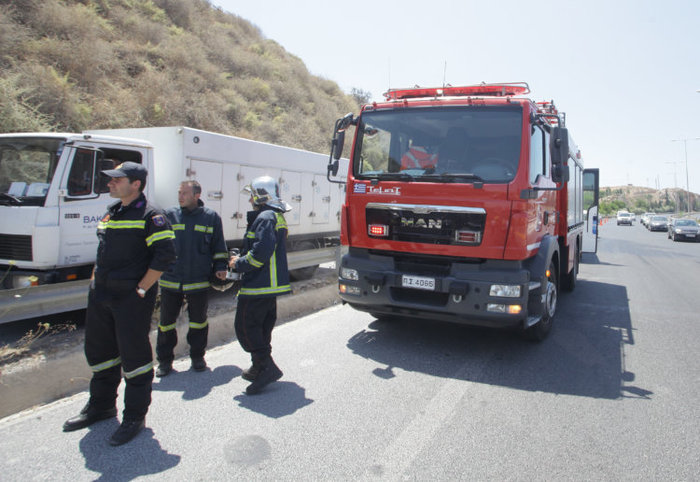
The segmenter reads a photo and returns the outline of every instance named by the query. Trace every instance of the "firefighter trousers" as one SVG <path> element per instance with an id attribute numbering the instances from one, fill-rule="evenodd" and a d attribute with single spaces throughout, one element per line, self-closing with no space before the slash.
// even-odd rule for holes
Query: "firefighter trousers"
<path id="1" fill-rule="evenodd" d="M 251 354 L 251 358 L 254 365 L 263 366 L 267 363 L 271 355 L 271 335 L 276 322 L 277 312 L 276 297 L 238 297 L 237 306 L 234 324 L 236 335 L 242 348 L 247 352 Z"/>
<path id="2" fill-rule="evenodd" d="M 85 335 L 85 355 L 93 374 L 90 384 L 90 406 L 98 410 L 107 410 L 115 407 L 118 387 L 123 373 L 126 384 L 124 398 L 125 407 L 123 413 L 124 420 L 139 420 L 145 417 L 151 401 L 153 370 L 152 349 L 149 337 L 151 322 L 158 287 L 152 287 L 142 299 L 137 293 L 135 289 L 114 293 L 99 286 L 89 291 Z"/>
<path id="3" fill-rule="evenodd" d="M 171 363 L 174 359 L 174 350 L 178 340 L 176 323 L 186 299 L 189 322 L 189 329 L 187 335 L 187 341 L 190 347 L 190 357 L 194 359 L 204 357 L 208 338 L 208 323 L 207 319 L 208 303 L 208 293 L 206 289 L 185 294 L 183 292 L 161 289 L 160 321 L 158 327 L 156 350 L 157 358 L 160 363 Z"/>

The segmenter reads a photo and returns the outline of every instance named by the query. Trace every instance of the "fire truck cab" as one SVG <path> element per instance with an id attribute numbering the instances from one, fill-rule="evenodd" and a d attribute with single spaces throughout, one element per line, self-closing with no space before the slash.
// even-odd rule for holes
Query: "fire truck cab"
<path id="1" fill-rule="evenodd" d="M 385 101 L 365 105 L 358 116 L 349 114 L 336 122 L 328 171 L 329 180 L 336 178 L 346 130 L 354 125 L 345 201 L 341 211 L 341 242 L 348 247 L 339 267 L 339 293 L 343 301 L 378 318 L 406 316 L 493 327 L 519 327 L 531 339 L 541 340 L 550 332 L 561 288 L 573 291 L 576 282 L 586 226 L 584 215 L 584 185 L 598 186 L 597 180 L 584 182 L 584 175 L 597 176 L 597 170 L 584 171 L 581 154 L 565 127 L 565 117 L 552 102 L 537 103 L 524 96 L 530 92 L 526 82 L 467 86 L 388 90 Z M 586 196 L 597 201 L 597 191 Z"/>

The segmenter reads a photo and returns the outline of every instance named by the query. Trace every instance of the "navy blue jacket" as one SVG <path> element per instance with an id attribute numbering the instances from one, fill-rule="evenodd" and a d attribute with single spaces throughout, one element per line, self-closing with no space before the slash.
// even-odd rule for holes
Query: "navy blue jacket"
<path id="1" fill-rule="evenodd" d="M 208 289 L 210 285 L 209 279 L 213 272 L 227 270 L 228 254 L 224 238 L 221 217 L 214 211 L 204 206 L 203 202 L 199 199 L 197 208 L 190 210 L 179 207 L 169 208 L 165 213 L 172 226 L 175 236 L 175 243 L 177 254 L 177 261 L 170 270 L 163 274 L 159 282 L 161 289 L 190 292 Z"/>
<path id="2" fill-rule="evenodd" d="M 107 212 L 98 223 L 97 234 L 99 241 L 97 252 L 95 270 L 95 282 L 109 289 L 121 291 L 133 290 L 149 268 L 159 271 L 167 271 L 175 260 L 174 234 L 168 221 L 164 214 L 147 203 L 145 196 L 141 193 L 140 197 L 124 207 L 120 201 L 110 205 Z"/>
<path id="3" fill-rule="evenodd" d="M 247 213 L 247 229 L 240 258 L 236 261 L 235 270 L 243 273 L 239 297 L 268 297 L 291 293 L 286 250 L 287 225 L 283 214 L 267 206 L 262 206 L 260 210 L 251 211 Z"/>

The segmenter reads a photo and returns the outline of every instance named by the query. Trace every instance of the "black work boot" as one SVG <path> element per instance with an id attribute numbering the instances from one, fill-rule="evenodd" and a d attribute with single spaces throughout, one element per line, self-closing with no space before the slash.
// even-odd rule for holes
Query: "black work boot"
<path id="1" fill-rule="evenodd" d="M 116 407 L 105 410 L 97 410 L 91 407 L 88 402 L 78 415 L 67 420 L 63 425 L 63 431 L 68 432 L 78 430 L 89 426 L 96 422 L 110 418 L 116 417 L 117 413 Z"/>
<path id="2" fill-rule="evenodd" d="M 252 366 L 247 369 L 243 370 L 241 376 L 244 379 L 251 382 L 255 380 L 259 374 L 261 370 L 261 369 L 260 365 L 253 364 Z"/>
<path id="3" fill-rule="evenodd" d="M 160 378 L 164 377 L 171 373 L 172 369 L 172 362 L 162 362 L 164 363 L 160 363 L 156 371 L 156 376 Z"/>
<path id="4" fill-rule="evenodd" d="M 196 358 L 192 358 L 191 361 L 191 368 L 195 371 L 201 372 L 202 371 L 206 370 L 207 366 L 206 362 L 203 357 L 198 357 Z"/>
<path id="5" fill-rule="evenodd" d="M 264 387 L 280 379 L 283 375 L 282 371 L 276 365 L 272 359 L 270 359 L 266 364 L 262 366 L 256 378 L 246 389 L 246 394 L 253 395 L 260 393 Z"/>
<path id="6" fill-rule="evenodd" d="M 139 419 L 137 420 L 124 420 L 118 429 L 114 432 L 109 441 L 110 445 L 114 446 L 118 446 L 126 443 L 133 439 L 144 427 L 145 423 L 144 419 Z"/>

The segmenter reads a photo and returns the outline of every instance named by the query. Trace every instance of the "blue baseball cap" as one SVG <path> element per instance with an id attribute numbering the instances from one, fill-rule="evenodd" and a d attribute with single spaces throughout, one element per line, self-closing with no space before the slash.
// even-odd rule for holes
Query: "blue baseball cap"
<path id="1" fill-rule="evenodd" d="M 114 169 L 101 171 L 103 174 L 114 178 L 119 177 L 127 177 L 138 180 L 145 181 L 149 172 L 144 165 L 129 161 L 127 161 L 119 165 Z"/>

